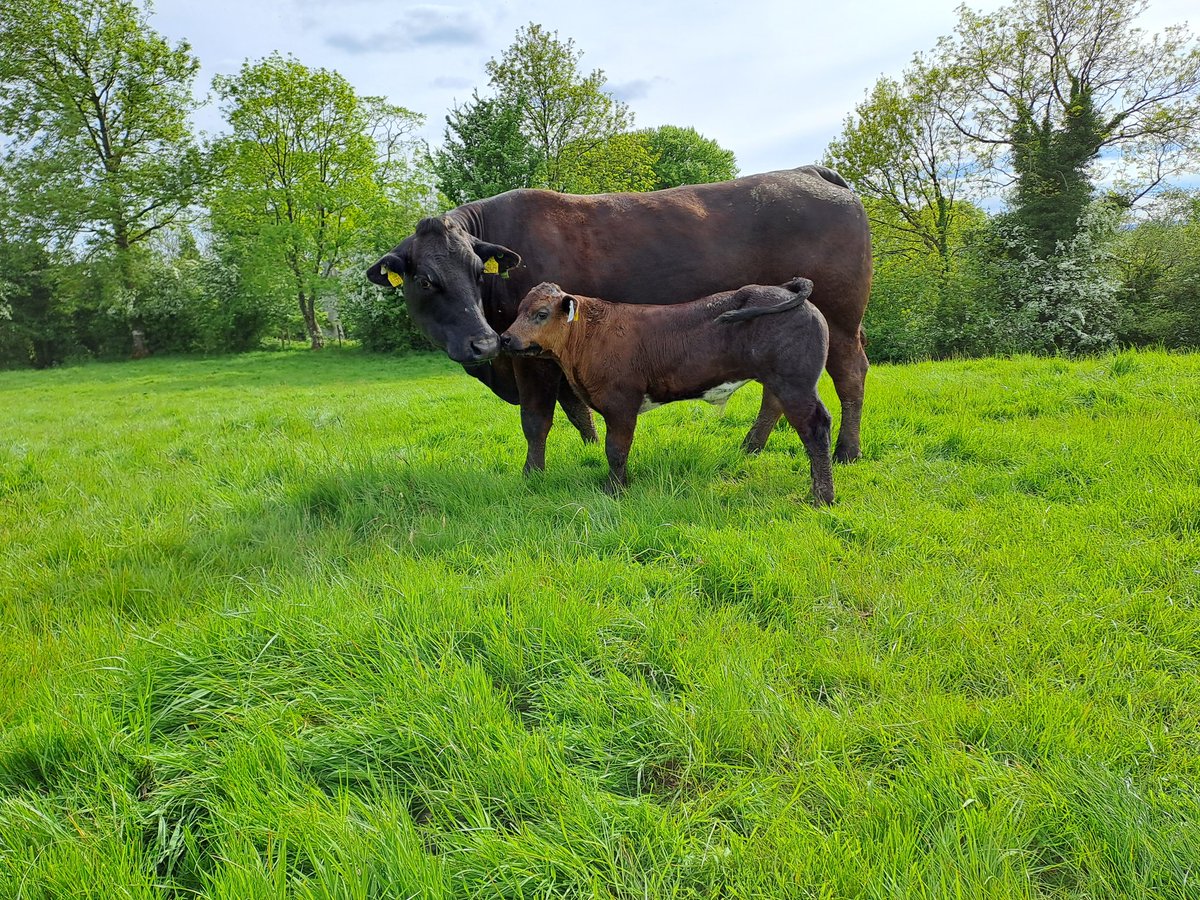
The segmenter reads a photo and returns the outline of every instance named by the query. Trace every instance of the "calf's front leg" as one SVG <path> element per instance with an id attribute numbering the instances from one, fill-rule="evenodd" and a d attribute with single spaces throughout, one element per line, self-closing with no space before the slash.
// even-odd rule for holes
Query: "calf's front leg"
<path id="1" fill-rule="evenodd" d="M 609 476 L 604 488 L 607 493 L 617 496 L 628 484 L 626 468 L 627 459 L 632 442 L 637 420 L 636 412 L 632 414 L 622 413 L 604 415 L 606 427 L 605 442 L 606 455 L 609 465 Z"/>

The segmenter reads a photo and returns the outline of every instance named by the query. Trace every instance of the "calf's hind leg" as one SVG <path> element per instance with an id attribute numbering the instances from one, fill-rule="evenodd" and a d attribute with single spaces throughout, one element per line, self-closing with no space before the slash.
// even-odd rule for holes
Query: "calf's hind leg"
<path id="1" fill-rule="evenodd" d="M 755 454 L 762 451 L 769 436 L 783 413 L 783 407 L 779 400 L 769 389 L 764 386 L 760 411 L 756 420 L 742 442 L 742 447 L 745 452 Z"/>
<path id="2" fill-rule="evenodd" d="M 781 397 L 784 414 L 800 436 L 810 461 L 810 468 L 814 501 L 818 505 L 828 505 L 834 502 L 834 490 L 831 458 L 830 454 L 832 418 L 814 388 L 810 395 L 794 397 L 788 396 Z"/>

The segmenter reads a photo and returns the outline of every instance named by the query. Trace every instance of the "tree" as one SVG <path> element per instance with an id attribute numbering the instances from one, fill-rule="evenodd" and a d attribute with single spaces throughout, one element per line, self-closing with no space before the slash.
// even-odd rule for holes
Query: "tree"
<path id="1" fill-rule="evenodd" d="M 1014 200 L 1019 219 L 1043 253 L 1073 237 L 1095 178 L 1093 160 L 1122 154 L 1122 164 L 1113 158 L 1129 204 L 1196 161 L 1200 128 L 1200 49 L 1184 26 L 1174 26 L 1149 37 L 1134 23 L 1147 6 L 1146 0 L 1018 0 L 990 15 L 980 15 L 962 6 L 955 35 L 940 41 L 937 52 L 957 88 L 956 100 L 944 108 L 962 134 L 979 144 L 984 161 L 1016 177 Z"/>
<path id="2" fill-rule="evenodd" d="M 0 22 L 0 129 L 11 138 L 4 162 L 12 224 L 30 237 L 61 249 L 82 241 L 95 252 L 113 255 L 116 284 L 137 328 L 137 301 L 134 249 L 156 232 L 185 217 L 199 194 L 204 174 L 203 159 L 190 134 L 188 119 L 196 104 L 191 87 L 200 64 L 185 41 L 172 47 L 149 27 L 146 12 L 127 0 L 27 0 L 6 6 Z"/>
<path id="3" fill-rule="evenodd" d="M 324 345 L 320 324 L 323 302 L 336 294 L 338 269 L 346 262 L 382 219 L 395 228 L 397 218 L 416 218 L 410 205 L 419 192 L 403 152 L 406 137 L 421 120 L 416 114 L 373 97 L 358 97 L 347 81 L 336 72 L 306 67 L 294 59 L 273 55 L 257 63 L 245 63 L 236 76 L 218 77 L 213 83 L 233 131 L 217 148 L 222 172 L 210 199 L 214 228 L 227 244 L 240 248 L 244 281 L 266 297 L 282 292 L 293 297 L 314 350 Z"/>
<path id="4" fill-rule="evenodd" d="M 563 191 L 571 191 L 571 173 L 579 173 L 584 159 L 615 135 L 628 130 L 633 118 L 627 106 L 603 90 L 607 78 L 599 68 L 584 77 L 577 68 L 582 55 L 570 39 L 561 41 L 555 32 L 547 32 L 539 25 L 532 23 L 520 30 L 503 58 L 489 60 L 486 69 L 499 100 L 521 109 L 521 129 L 533 150 L 538 164 L 537 186 Z"/>
<path id="5" fill-rule="evenodd" d="M 954 239 L 963 213 L 974 209 L 961 201 L 973 169 L 972 152 L 945 110 L 951 101 L 945 71 L 930 67 L 919 60 L 904 73 L 902 82 L 882 77 L 844 123 L 842 135 L 831 143 L 823 160 L 849 180 L 864 197 L 875 202 L 867 205 L 874 227 L 890 233 L 889 247 L 908 255 L 937 254 L 943 274 L 949 270 Z"/>
<path id="6" fill-rule="evenodd" d="M 701 136 L 694 128 L 667 125 L 639 131 L 654 162 L 652 166 L 654 177 L 652 189 L 661 189 L 683 185 L 719 182 L 736 178 L 738 170 L 734 153 L 721 147 L 716 141 Z"/>
<path id="7" fill-rule="evenodd" d="M 654 189 L 655 183 L 652 154 L 641 135 L 627 132 L 615 134 L 583 150 L 565 154 L 560 176 L 561 190 L 568 193 L 583 194 L 628 191 L 646 191 Z"/>
<path id="8" fill-rule="evenodd" d="M 533 186 L 538 162 L 533 147 L 522 132 L 523 103 L 520 98 L 481 98 L 476 90 L 470 103 L 455 107 L 446 118 L 443 147 L 433 153 L 433 165 L 440 191 L 455 205 L 489 197 L 508 190 Z"/>

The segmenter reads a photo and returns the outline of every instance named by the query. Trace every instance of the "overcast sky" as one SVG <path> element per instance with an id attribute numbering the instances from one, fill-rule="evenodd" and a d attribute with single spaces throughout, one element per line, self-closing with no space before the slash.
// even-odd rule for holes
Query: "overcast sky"
<path id="1" fill-rule="evenodd" d="M 794 167 L 817 160 L 840 131 L 844 118 L 881 75 L 898 75 L 916 52 L 933 48 L 937 38 L 954 30 L 956 0 L 846 0 L 840 3 L 807 3 L 784 0 L 654 0 L 575 3 L 563 0 L 421 3 L 380 0 L 157 0 L 151 22 L 168 40 L 188 39 L 203 65 L 198 87 L 207 93 L 214 75 L 234 73 L 246 59 L 257 60 L 275 50 L 295 55 L 305 65 L 338 70 L 362 94 L 383 96 L 426 117 L 421 136 L 440 144 L 447 109 L 470 98 L 473 88 L 487 93 L 486 61 L 503 55 L 520 27 L 533 22 L 576 42 L 583 70 L 603 69 L 611 92 L 631 106 L 637 128 L 669 124 L 692 127 L 735 153 L 742 174 Z M 1196 0 L 1153 0 L 1142 24 L 1150 31 L 1185 21 Z M 220 114 L 211 107 L 197 117 L 198 127 L 211 133 L 221 128 Z M 968 5 L 985 13 L 1003 5 L 997 0 L 976 0 Z"/>

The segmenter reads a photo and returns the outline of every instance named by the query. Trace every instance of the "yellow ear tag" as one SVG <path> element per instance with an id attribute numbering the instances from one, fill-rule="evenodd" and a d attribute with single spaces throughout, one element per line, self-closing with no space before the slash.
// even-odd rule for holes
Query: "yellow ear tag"
<path id="1" fill-rule="evenodd" d="M 489 274 L 499 274 L 499 265 L 495 257 L 490 257 L 485 262 L 483 268 L 484 273 Z"/>
<path id="2" fill-rule="evenodd" d="M 387 273 L 387 277 L 390 284 L 394 287 L 400 287 L 403 283 L 403 279 L 401 275 L 393 271 L 389 270 Z"/>

